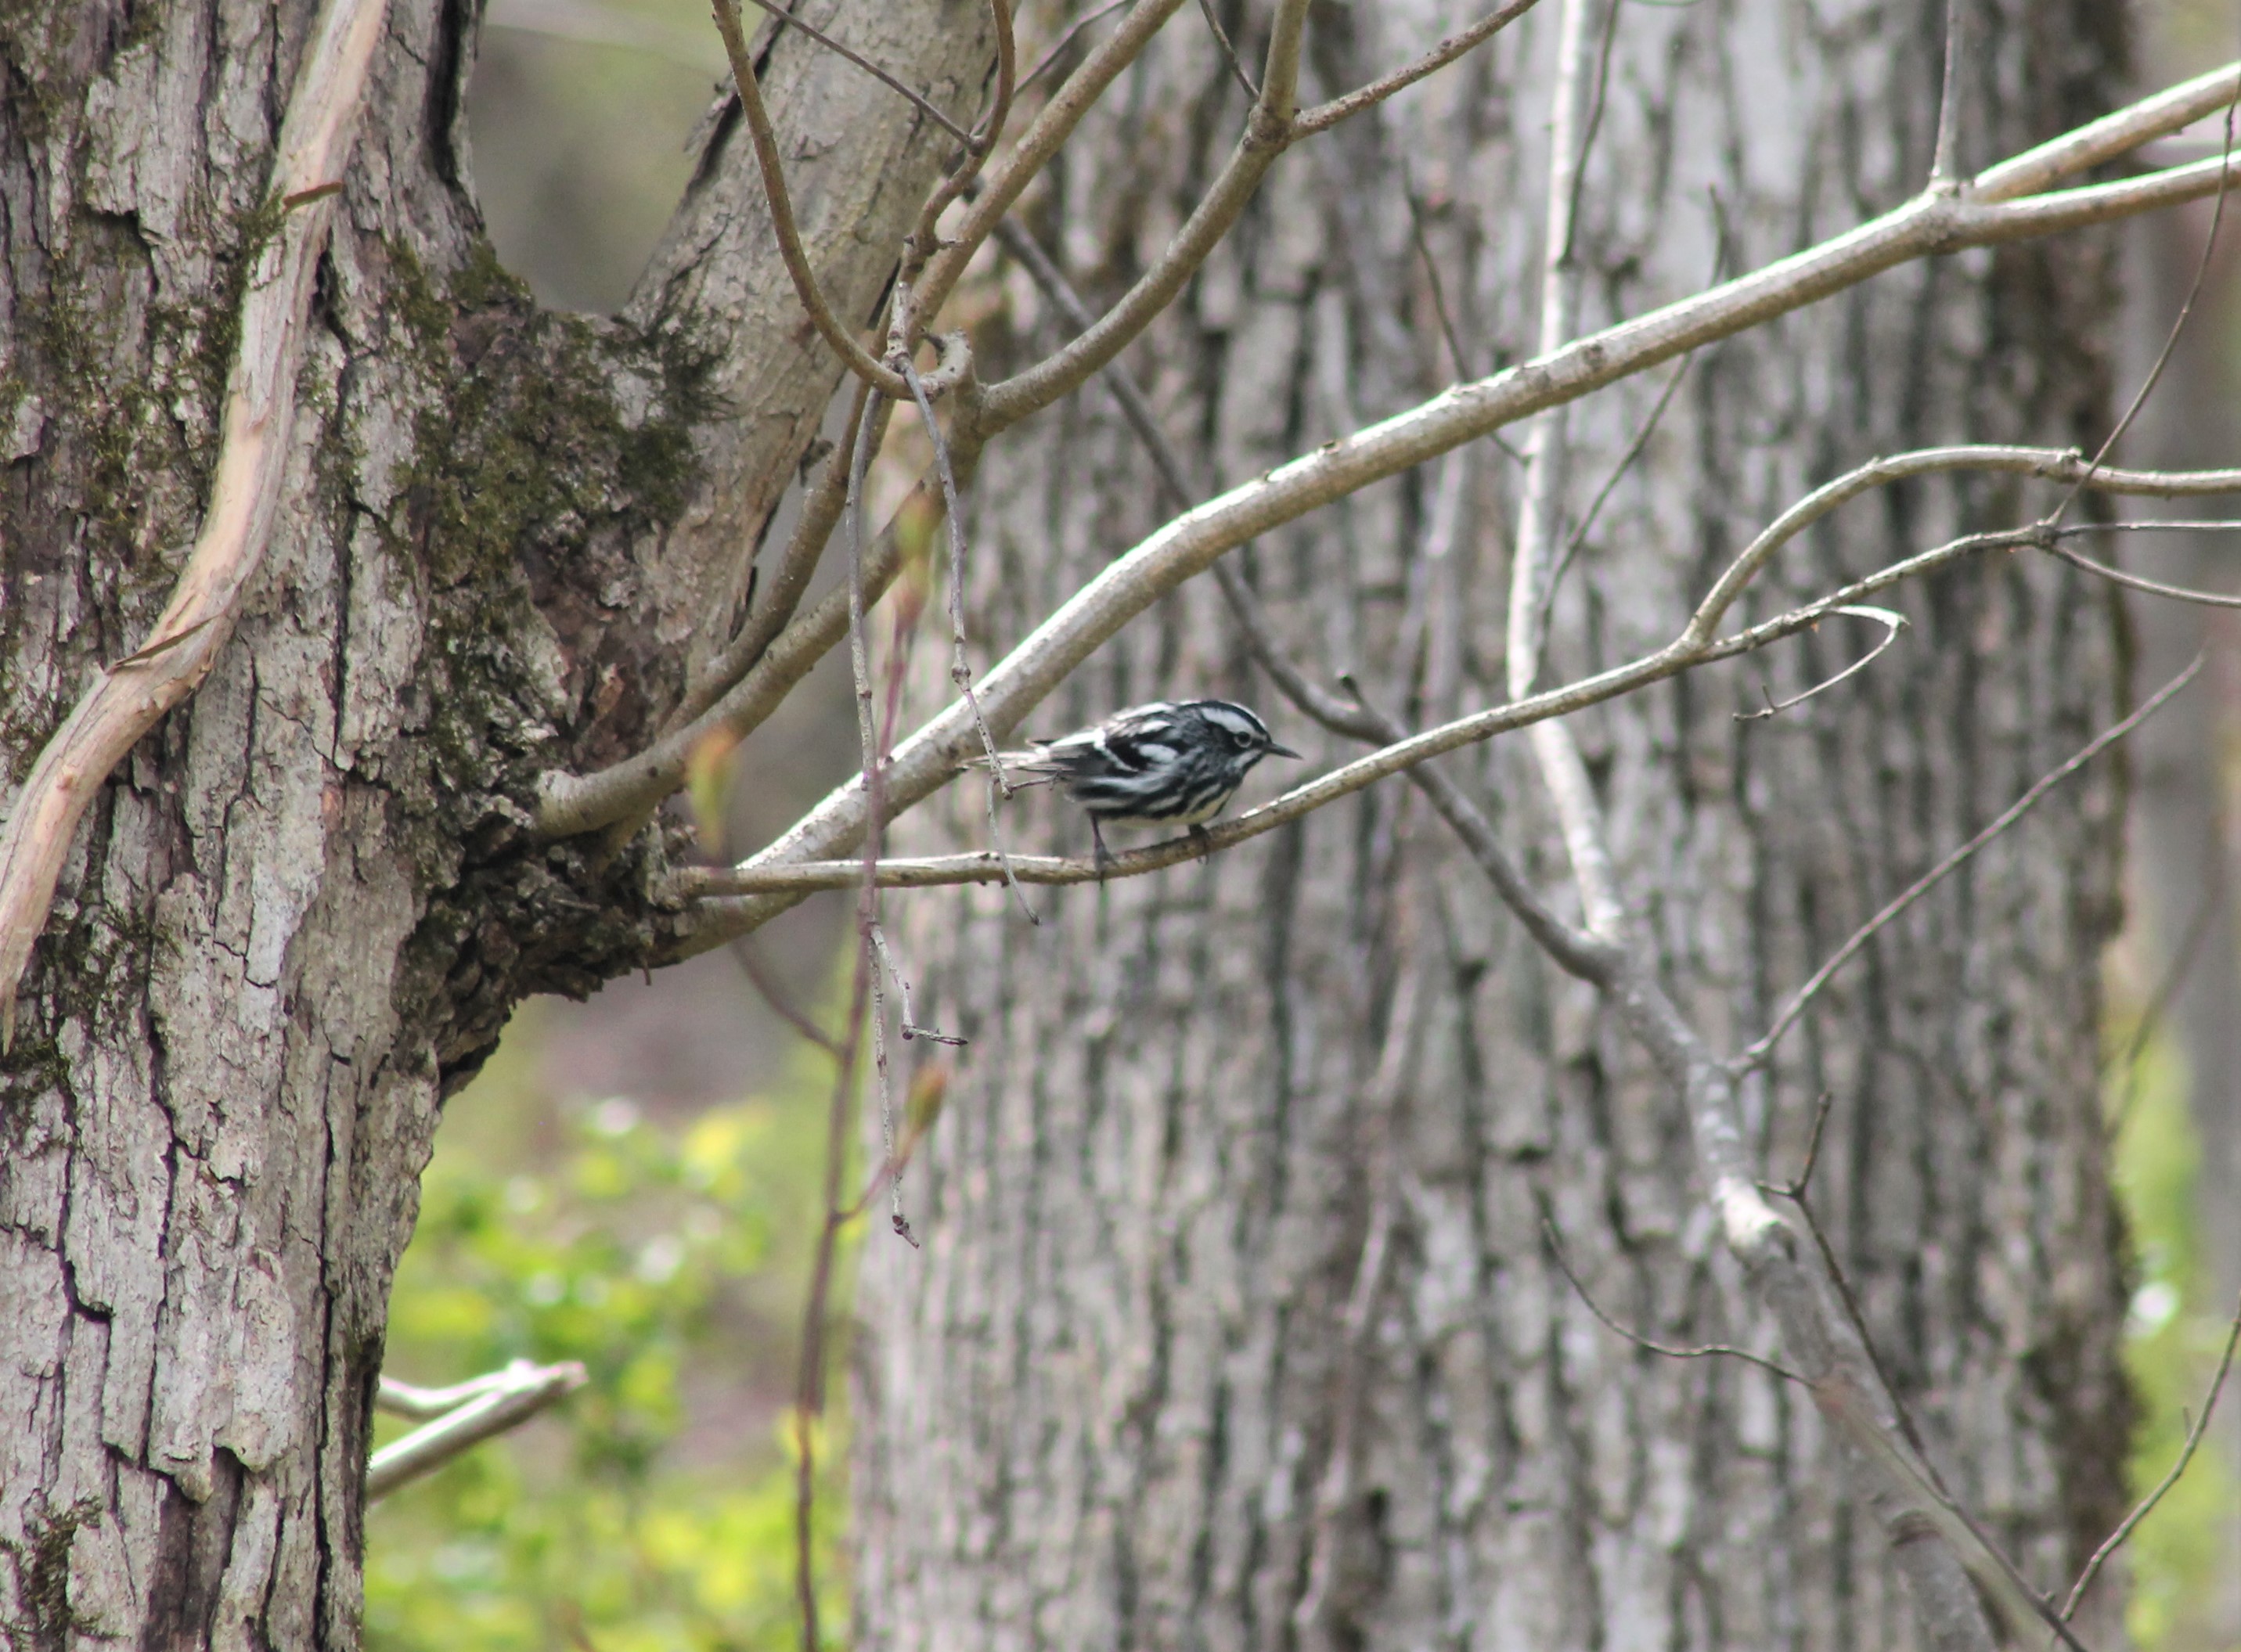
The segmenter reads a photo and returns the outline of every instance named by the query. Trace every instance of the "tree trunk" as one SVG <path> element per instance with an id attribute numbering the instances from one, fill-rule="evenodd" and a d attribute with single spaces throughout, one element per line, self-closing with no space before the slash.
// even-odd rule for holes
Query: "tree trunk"
<path id="1" fill-rule="evenodd" d="M 653 956 L 672 918 L 650 894 L 666 849 L 659 829 L 608 857 L 595 839 L 545 846 L 522 830 L 540 769 L 612 761 L 662 719 L 697 656 L 730 634 L 758 538 L 821 419 L 840 370 L 805 324 L 775 251 L 737 110 L 716 124 L 692 190 L 628 311 L 612 323 L 539 312 L 492 258 L 473 202 L 460 108 L 481 8 L 445 0 L 393 0 L 309 331 L 280 521 L 236 632 L 197 696 L 142 741 L 80 826 L 0 1082 L 0 1620 L 20 1645 L 355 1647 L 363 1468 L 391 1269 L 408 1235 L 440 1102 L 472 1073 L 520 996 L 586 989 Z M 91 0 L 0 8 L 0 421 L 8 485 L 0 508 L 0 738 L 10 788 L 102 665 L 141 646 L 194 534 L 214 452 L 245 249 L 260 229 L 275 136 L 314 20 L 311 0 Z M 805 39 L 765 34 L 764 74 L 814 260 L 842 314 L 868 320 L 947 143 L 914 108 Z M 993 61 L 985 7 L 973 0 L 913 0 L 849 20 L 860 46 L 913 72 L 949 115 L 970 118 Z"/>
<path id="2" fill-rule="evenodd" d="M 906 1194 L 923 1251 L 871 1241 L 856 1348 L 860 1639 L 876 1647 L 1916 1645 L 1904 1588 L 1854 1477 L 1802 1395 L 1739 1361 L 1662 1359 L 1598 1325 L 1563 1267 L 1619 1321 L 1664 1342 L 1773 1346 L 1704 1210 L 1682 1109 L 1612 1016 L 1539 953 L 1407 787 L 1388 784 L 1201 866 L 1044 895 L 1033 928 L 994 891 L 891 896 L 922 1020 L 971 1038 Z M 2070 784 L 1889 931 L 1836 982 L 1747 1099 L 1773 1180 L 1795 1171 L 1822 1093 L 1834 1099 L 1811 1197 L 1934 1461 L 2042 1589 L 2062 1583 L 2119 1514 L 2127 1403 L 2115 1345 L 2124 1294 L 2097 1113 L 2098 953 L 2116 919 L 2117 774 L 2107 765 Z M 2001 556 L 1903 592 L 1911 629 L 1867 672 L 1770 720 L 1736 719 L 1856 659 L 1876 630 L 1842 621 L 1767 659 L 1697 673 L 1577 719 L 1636 919 L 1657 939 L 1666 980 L 1716 1047 L 1740 1047 L 1846 933 L 2123 709 L 2124 651 L 2113 604 L 2062 565 Z M 1562 534 L 1584 534 L 1553 613 L 1547 682 L 1573 679 L 1666 642 L 1726 559 L 1809 486 L 1877 453 L 1960 438 L 2097 445 L 2108 419 L 2109 243 L 2093 237 L 1912 265 L 1702 355 L 1622 481 L 1598 498 L 1664 388 L 1661 374 L 1577 407 Z M 1547 4 L 1448 77 L 1291 153 L 1178 311 L 1126 358 L 1210 492 L 1530 350 L 1556 8 Z M 1937 125 L 1944 5 L 1623 7 L 1601 75 L 1576 244 L 1583 331 L 1769 261 L 1885 209 L 1923 186 Z M 1484 443 L 1285 529 L 1238 554 L 1311 676 L 1355 671 L 1375 698 L 1420 722 L 1502 698 L 1506 554 L 1522 473 Z M 995 652 L 1164 515 L 1152 466 L 1096 391 L 990 449 L 977 480 L 973 634 Z M 1135 97 L 1096 116 L 1067 150 L 1035 225 L 1084 290 L 1110 296 L 1162 244 L 1239 130 L 1244 100 L 1202 31 L 1172 28 L 1145 58 Z M 2095 113 L 2123 63 L 2111 7 L 1967 5 L 1975 43 L 1959 78 L 1963 171 Z M 1248 701 L 1315 765 L 1348 755 L 1256 679 L 1208 581 L 1132 626 L 1044 711 L 1047 736 L 1147 699 L 1216 693 Z M 1759 613 L 1966 530 L 2020 520 L 2020 486 L 1975 481 L 1887 489 L 1796 545 Z M 1469 8 L 1421 3 L 1318 9 L 1308 37 L 1319 96 L 1364 82 L 1447 33 Z M 1523 746 L 1508 741 L 1450 761 L 1548 888 L 1567 868 Z M 1079 813 L 1037 802 L 1008 815 L 1013 847 L 1087 846 Z M 977 793 L 906 825 L 911 846 L 983 840 Z M 1022 278 L 1004 288 L 1022 355 L 1057 336 Z M 1267 8 L 1221 7 L 1249 64 Z M 2109 1645 L 2117 1591 L 2105 1585 L 2088 1617 Z"/>

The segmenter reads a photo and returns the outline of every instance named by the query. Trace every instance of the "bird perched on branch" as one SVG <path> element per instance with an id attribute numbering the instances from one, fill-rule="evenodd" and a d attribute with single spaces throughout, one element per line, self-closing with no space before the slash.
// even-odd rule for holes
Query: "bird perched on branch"
<path id="1" fill-rule="evenodd" d="M 1004 755 L 1005 769 L 1056 784 L 1089 814 L 1099 867 L 1112 859 L 1102 839 L 1101 825 L 1181 825 L 1203 839 L 1203 823 L 1221 813 L 1255 763 L 1268 755 L 1296 759 L 1299 754 L 1277 743 L 1261 718 L 1246 707 L 1217 699 L 1154 702 L 1122 710 L 1095 726 L 1054 740 L 1034 742 L 1034 752 Z"/>

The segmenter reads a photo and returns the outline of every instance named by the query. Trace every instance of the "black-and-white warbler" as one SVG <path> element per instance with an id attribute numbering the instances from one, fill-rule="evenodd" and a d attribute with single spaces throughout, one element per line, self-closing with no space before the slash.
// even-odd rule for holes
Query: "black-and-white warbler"
<path id="1" fill-rule="evenodd" d="M 1054 782 L 1089 813 L 1099 865 L 1111 859 L 1101 836 L 1101 825 L 1185 825 L 1195 834 L 1225 807 L 1253 766 L 1266 755 L 1297 758 L 1299 754 L 1277 743 L 1258 715 L 1245 707 L 1217 699 L 1154 703 L 1124 709 L 1092 727 L 1049 741 L 1034 741 L 1034 752 L 1006 755 L 1005 768 Z"/>

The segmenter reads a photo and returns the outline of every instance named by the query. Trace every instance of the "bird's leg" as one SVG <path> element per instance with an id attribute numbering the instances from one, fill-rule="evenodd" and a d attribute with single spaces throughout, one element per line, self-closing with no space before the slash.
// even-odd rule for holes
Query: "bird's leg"
<path id="1" fill-rule="evenodd" d="M 1202 824 L 1193 824 L 1188 828 L 1188 835 L 1198 849 L 1200 859 L 1203 865 L 1209 859 L 1212 847 L 1211 838 Z"/>
<path id="2" fill-rule="evenodd" d="M 1091 815 L 1095 865 L 1098 880 L 1101 885 L 1105 880 L 1107 869 L 1114 859 L 1103 840 L 1100 824 L 1095 815 Z"/>

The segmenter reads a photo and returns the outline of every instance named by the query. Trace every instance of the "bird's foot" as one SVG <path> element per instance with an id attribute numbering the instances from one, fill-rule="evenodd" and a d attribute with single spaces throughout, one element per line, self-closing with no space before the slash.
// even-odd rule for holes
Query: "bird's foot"
<path id="1" fill-rule="evenodd" d="M 1189 837 L 1197 848 L 1200 860 L 1203 866 L 1209 859 L 1213 846 L 1210 836 L 1202 825 L 1194 824 L 1187 828 Z"/>

